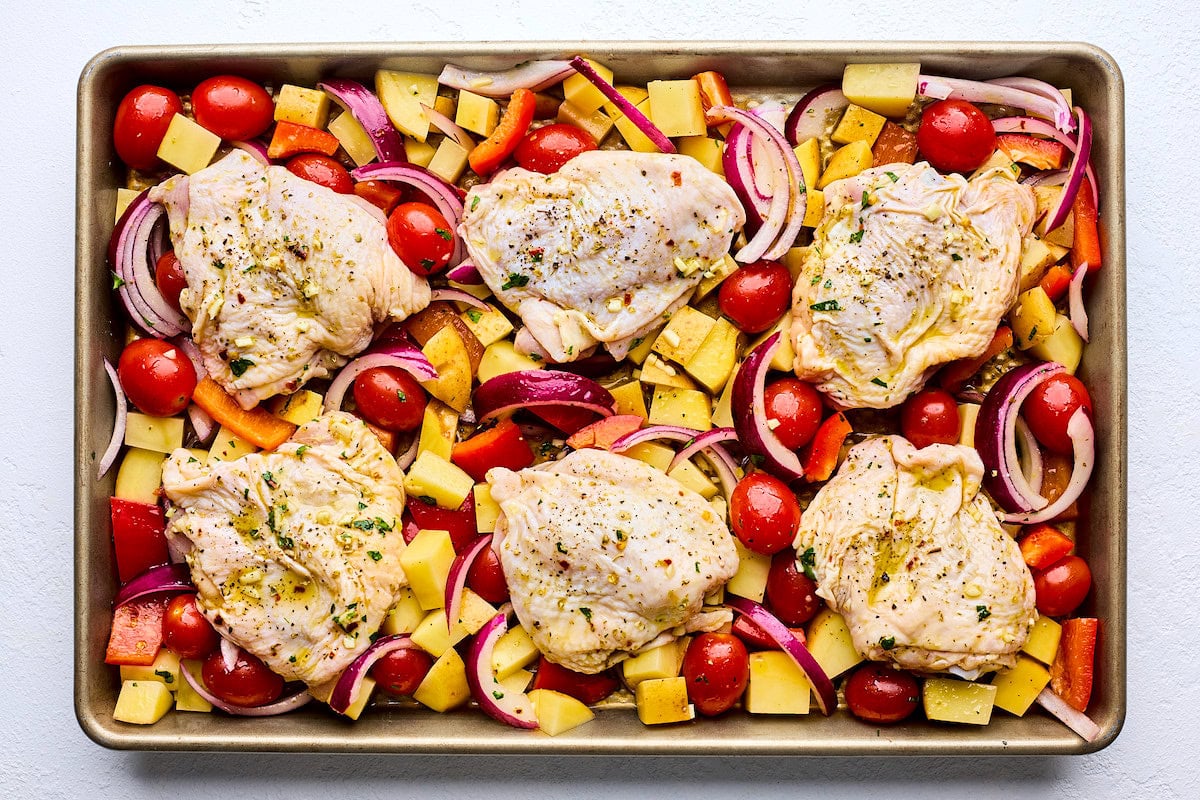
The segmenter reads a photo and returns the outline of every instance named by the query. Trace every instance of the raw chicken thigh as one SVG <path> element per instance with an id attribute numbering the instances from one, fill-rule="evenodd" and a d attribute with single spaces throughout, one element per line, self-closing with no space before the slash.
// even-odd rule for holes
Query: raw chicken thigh
<path id="1" fill-rule="evenodd" d="M 1015 541 L 1002 528 L 989 501 L 980 491 L 983 466 L 974 448 L 936 444 L 918 450 L 903 437 L 885 436 L 867 440 L 851 449 L 847 459 L 805 511 L 795 543 L 798 553 L 813 547 L 819 595 L 847 620 L 855 648 L 871 660 L 891 660 L 906 668 L 932 671 L 953 669 L 966 677 L 1013 665 L 1036 619 L 1034 585 Z"/>
<path id="2" fill-rule="evenodd" d="M 730 620 L 729 610 L 702 611 L 703 597 L 730 579 L 739 567 L 732 535 L 703 498 L 664 473 L 638 460 L 596 449 L 574 451 L 564 459 L 516 472 L 496 467 L 487 474 L 492 496 L 502 508 L 495 530 L 495 543 L 509 586 L 514 610 L 540 650 L 552 661 L 579 672 L 596 673 L 641 650 L 668 641 L 688 631 L 714 630 Z"/>
<path id="3" fill-rule="evenodd" d="M 558 362 L 572 361 L 599 343 L 619 359 L 624 357 L 634 339 L 661 325 L 666 315 L 686 302 L 710 265 L 724 256 L 746 217 L 730 185 L 688 156 L 595 150 L 575 157 L 556 173 L 547 175 L 514 168 L 470 190 L 460 231 L 473 261 L 498 299 L 520 316 L 526 328 L 518 337 L 518 346 L 543 353 Z"/>
<path id="4" fill-rule="evenodd" d="M 203 464 L 182 448 L 166 460 L 162 486 L 174 507 L 167 533 L 186 553 L 200 608 L 221 634 L 255 655 L 282 677 L 316 686 L 330 681 L 366 648 L 407 579 L 399 560 L 404 548 L 400 519 L 404 506 L 403 473 L 365 424 L 347 413 L 335 412 L 306 424 L 275 452 L 251 454 L 233 461 Z"/>
<path id="5" fill-rule="evenodd" d="M 943 176 L 925 163 L 884 165 L 831 184 L 825 191 L 825 213 L 793 290 L 793 337 L 796 376 L 813 382 L 840 407 L 887 408 L 898 404 L 921 387 L 935 367 L 956 359 L 980 355 L 991 340 L 1001 318 L 1016 301 L 1022 241 L 1034 222 L 1035 205 L 1031 188 L 1018 183 L 1010 169 L 994 168 L 968 181 L 956 174 Z"/>
<path id="6" fill-rule="evenodd" d="M 390 319 L 400 320 L 428 305 L 431 293 L 426 281 L 409 270 L 389 246 L 385 226 L 352 195 L 344 195 L 297 176 L 280 166 L 265 166 L 241 150 L 235 150 L 220 161 L 189 176 L 176 175 L 150 191 L 149 199 L 167 206 L 171 239 L 188 283 L 180 298 L 208 374 L 248 409 L 274 394 L 294 392 L 310 379 L 324 377 L 370 345 L 375 324 Z"/>

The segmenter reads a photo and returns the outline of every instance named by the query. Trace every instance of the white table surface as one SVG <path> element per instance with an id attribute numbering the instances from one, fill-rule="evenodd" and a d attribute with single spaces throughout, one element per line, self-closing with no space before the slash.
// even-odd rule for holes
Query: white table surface
<path id="1" fill-rule="evenodd" d="M 9 397 L 0 424 L 0 518 L 0 796 L 7 798 L 312 797 L 567 798 L 868 796 L 943 798 L 1200 797 L 1195 764 L 1200 747 L 1197 666 L 1197 507 L 1200 371 L 1196 338 L 1200 330 L 1196 181 L 1200 36 L 1194 4 L 1185 0 L 1075 3 L 1035 0 L 978 3 L 970 14 L 962 1 L 806 2 L 799 0 L 548 2 L 427 2 L 169 2 L 73 3 L 39 0 L 3 4 L 0 107 L 0 216 L 4 285 L 0 295 L 0 396 Z M 1096 755 L 1072 758 L 942 759 L 707 759 L 339 757 L 236 754 L 142 754 L 105 751 L 85 738 L 72 715 L 71 489 L 74 145 L 76 80 L 88 57 L 114 44 L 189 42 L 553 39 L 1020 39 L 1089 41 L 1110 51 L 1123 70 L 1127 86 L 1130 427 L 1129 713 L 1117 742 Z"/>

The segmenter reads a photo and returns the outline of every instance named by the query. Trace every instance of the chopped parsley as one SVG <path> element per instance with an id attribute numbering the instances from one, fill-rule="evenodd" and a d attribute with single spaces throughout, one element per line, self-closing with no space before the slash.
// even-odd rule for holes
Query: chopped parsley
<path id="1" fill-rule="evenodd" d="M 543 261 L 544 251 L 542 248 L 536 248 L 529 251 L 530 259 L 535 263 L 540 263 Z"/>
<path id="2" fill-rule="evenodd" d="M 864 209 L 871 205 L 871 201 L 869 192 L 864 191 L 861 199 L 861 208 Z"/>
<path id="3" fill-rule="evenodd" d="M 592 612 L 590 608 L 586 607 L 580 607 L 580 612 L 589 622 L 592 618 Z"/>
<path id="4" fill-rule="evenodd" d="M 1036 337 L 1038 330 L 1038 326 L 1033 326 L 1028 335 L 1028 341 L 1033 341 Z"/>
<path id="5" fill-rule="evenodd" d="M 274 478 L 273 473 L 269 471 L 264 471 L 262 474 L 262 478 L 269 488 L 275 489 L 278 485 Z"/>
<path id="6" fill-rule="evenodd" d="M 389 523 L 380 517 L 376 517 L 374 521 L 376 528 L 380 531 L 385 533 L 393 530 L 393 525 Z"/>
<path id="7" fill-rule="evenodd" d="M 431 496 L 425 495 L 420 495 L 419 498 L 422 502 L 429 506 L 436 506 L 437 502 L 435 498 Z"/>
<path id="8" fill-rule="evenodd" d="M 309 445 L 305 445 L 301 444 L 303 445 L 298 446 L 296 450 L 296 457 L 303 457 L 304 453 L 309 449 Z"/>
<path id="9" fill-rule="evenodd" d="M 569 553 L 561 541 L 556 543 L 556 550 L 560 553 L 565 554 Z"/>
<path id="10" fill-rule="evenodd" d="M 364 510 L 368 507 L 366 503 L 361 501 L 358 501 L 357 506 L 358 510 Z"/>
<path id="11" fill-rule="evenodd" d="M 276 525 L 275 510 L 273 506 L 268 510 L 267 523 L 272 532 L 276 532 Z"/>
<path id="12" fill-rule="evenodd" d="M 952 260 L 957 262 L 963 260 L 961 255 L 957 253 L 952 253 L 951 256 Z"/>
<path id="13" fill-rule="evenodd" d="M 824 286 L 822 287 L 827 289 L 832 288 L 832 281 L 828 278 L 823 285 Z"/>
<path id="14" fill-rule="evenodd" d="M 865 231 L 864 229 L 860 229 L 850 235 L 849 239 L 851 243 L 860 243 L 864 235 Z"/>
<path id="15" fill-rule="evenodd" d="M 515 287 L 519 288 L 527 285 L 529 281 L 529 277 L 515 272 L 510 272 L 501 286 L 501 290 L 507 290 Z"/>
<path id="16" fill-rule="evenodd" d="M 172 673 L 168 671 L 159 670 L 155 670 L 154 674 L 162 678 L 164 683 L 168 684 L 172 684 L 174 681 L 174 677 Z"/>
<path id="17" fill-rule="evenodd" d="M 889 171 L 885 172 L 885 174 L 888 177 L 894 182 L 898 182 L 899 177 L 896 173 Z"/>
<path id="18" fill-rule="evenodd" d="M 403 403 L 407 401 L 407 397 L 406 393 L 402 390 L 397 390 L 396 393 L 398 400 Z"/>
<path id="19" fill-rule="evenodd" d="M 503 691 L 494 690 L 492 693 L 493 697 L 497 700 L 503 699 L 504 695 Z"/>
<path id="20" fill-rule="evenodd" d="M 821 279 L 821 275 L 816 275 L 811 279 L 810 284 L 815 286 L 819 283 Z"/>
<path id="21" fill-rule="evenodd" d="M 280 548 L 289 550 L 294 548 L 294 541 L 291 537 L 287 537 L 277 533 L 277 543 Z"/>
<path id="22" fill-rule="evenodd" d="M 991 616 L 990 609 L 985 605 L 976 605 L 977 618 L 981 622 Z"/>
<path id="23" fill-rule="evenodd" d="M 872 378 L 870 382 L 873 384 L 880 386 L 884 388 L 888 388 L 888 384 L 880 378 L 876 377 L 877 378 Z"/>
<path id="24" fill-rule="evenodd" d="M 815 569 L 815 548 L 809 547 L 799 555 L 798 560 L 802 568 L 805 575 L 811 580 L 816 580 Z"/>
<path id="25" fill-rule="evenodd" d="M 374 522 L 370 520 L 356 520 L 351 523 L 354 528 L 361 530 L 374 530 Z"/>
<path id="26" fill-rule="evenodd" d="M 439 237 L 443 238 L 446 241 L 452 241 L 452 236 L 451 232 L 447 229 L 438 227 L 440 228 L 435 228 L 435 231 Z"/>
<path id="27" fill-rule="evenodd" d="M 240 377 L 251 367 L 255 365 L 253 361 L 245 358 L 240 358 L 232 361 L 229 363 L 230 370 L 235 377 Z"/>
<path id="28" fill-rule="evenodd" d="M 112 289 L 116 290 L 125 285 L 125 281 L 114 271 L 109 271 L 112 278 Z"/>
<path id="29" fill-rule="evenodd" d="M 217 259 L 212 261 L 212 266 L 218 270 L 222 270 L 226 267 L 222 260 Z"/>
<path id="30" fill-rule="evenodd" d="M 374 561 L 378 562 L 383 558 L 382 554 L 378 551 L 370 550 L 372 551 L 368 551 L 368 556 Z"/>
<path id="31" fill-rule="evenodd" d="M 894 648 L 895 644 L 895 638 L 891 635 L 886 637 L 881 637 L 879 641 L 880 647 L 885 650 L 890 650 Z"/>
<path id="32" fill-rule="evenodd" d="M 470 210 L 473 211 L 475 210 L 479 202 L 480 197 L 476 196 L 472 200 L 470 207 Z"/>
<path id="33" fill-rule="evenodd" d="M 425 258 L 421 258 L 420 263 L 421 267 L 427 270 L 432 270 L 435 265 L 435 261 L 431 259 Z"/>
<path id="34" fill-rule="evenodd" d="M 481 320 L 482 316 L 482 312 L 474 309 L 469 309 L 466 313 L 469 320 L 473 323 L 477 323 Z"/>
<path id="35" fill-rule="evenodd" d="M 838 311 L 842 310 L 837 300 L 833 299 L 816 303 L 809 306 L 810 310 L 815 311 Z"/>

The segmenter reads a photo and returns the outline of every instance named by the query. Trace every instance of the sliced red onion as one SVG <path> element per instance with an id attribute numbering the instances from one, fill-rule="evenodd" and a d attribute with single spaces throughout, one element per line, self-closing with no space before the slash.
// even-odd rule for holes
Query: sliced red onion
<path id="1" fill-rule="evenodd" d="M 231 141 L 232 146 L 247 153 L 264 166 L 269 166 L 271 161 L 268 155 L 268 149 L 266 145 L 257 140 Z"/>
<path id="2" fill-rule="evenodd" d="M 1015 432 L 1023 447 L 1019 453 L 1019 460 L 1022 473 L 1026 480 L 1032 493 L 1040 497 L 1043 480 L 1043 463 L 1040 446 L 1024 419 L 1018 417 L 1015 428 Z"/>
<path id="3" fill-rule="evenodd" d="M 1068 177 L 1057 207 L 1049 215 L 1046 230 L 1054 230 L 1064 223 L 1085 176 L 1089 163 L 1092 140 L 1092 127 L 1089 118 L 1083 110 L 1076 107 L 1079 130 L 1077 148 L 1068 167 Z"/>
<path id="4" fill-rule="evenodd" d="M 1101 736 L 1101 728 L 1089 717 L 1071 706 L 1048 686 L 1036 697 L 1036 702 L 1047 711 L 1088 742 L 1095 742 Z"/>
<path id="5" fill-rule="evenodd" d="M 116 370 L 107 359 L 103 359 L 103 365 L 113 387 L 115 395 L 115 414 L 113 432 L 109 443 L 99 462 L 97 480 L 101 479 L 108 472 L 115 460 L 123 443 L 127 425 L 128 413 L 128 405 L 125 393 L 121 385 Z"/>
<path id="6" fill-rule="evenodd" d="M 465 261 L 447 271 L 447 278 L 452 282 L 464 285 L 479 285 L 483 283 L 483 279 L 475 265 Z"/>
<path id="7" fill-rule="evenodd" d="M 1052 102 L 1058 110 L 1058 117 L 1069 117 L 1071 110 L 1063 93 L 1056 87 L 1043 81 L 1027 77 L 1016 76 L 988 80 L 987 83 L 1003 86 L 1020 90 L 1044 97 Z"/>
<path id="8" fill-rule="evenodd" d="M 396 464 L 402 470 L 406 470 L 414 463 L 418 453 L 420 441 L 419 431 L 413 435 L 411 443 L 405 451 L 396 457 Z"/>
<path id="9" fill-rule="evenodd" d="M 226 638 L 221 637 L 219 647 L 223 663 L 227 671 L 232 672 L 236 667 L 239 654 L 239 649 L 238 645 Z"/>
<path id="10" fill-rule="evenodd" d="M 148 250 L 151 233 L 158 218 L 163 212 L 162 207 L 149 202 L 148 192 L 143 192 L 129 206 L 114 230 L 109 249 L 109 257 L 120 283 L 118 293 L 132 321 L 148 335 L 161 338 L 177 335 L 190 328 L 190 324 L 174 324 L 171 319 L 179 320 L 182 316 L 167 304 L 154 286 L 154 292 L 167 313 L 162 313 L 141 293 L 145 282 L 138 283 L 136 266 L 140 260 L 143 273 L 148 274 Z"/>
<path id="11" fill-rule="evenodd" d="M 361 83 L 351 80 L 335 79 L 318 83 L 317 88 L 326 92 L 331 98 L 357 121 L 371 139 L 380 162 L 406 162 L 407 158 L 403 139 L 392 123 L 377 96 Z"/>
<path id="12" fill-rule="evenodd" d="M 480 385 L 475 391 L 473 406 L 481 423 L 505 413 L 531 407 L 550 406 L 564 406 L 587 409 L 603 416 L 611 416 L 614 412 L 615 400 L 609 391 L 592 379 L 569 372 L 545 370 L 525 370 L 498 375 Z"/>
<path id="13" fill-rule="evenodd" d="M 171 343 L 178 347 L 190 361 L 195 371 L 198 380 L 204 378 L 208 374 L 203 362 L 203 359 L 199 349 L 193 340 L 188 336 L 179 336 L 171 340 Z"/>
<path id="14" fill-rule="evenodd" d="M 747 450 L 763 457 L 765 467 L 771 472 L 787 480 L 796 480 L 804 477 L 803 465 L 796 453 L 785 446 L 769 426 L 765 406 L 765 382 L 772 358 L 782 341 L 780 332 L 775 332 L 745 358 L 734 378 L 732 404 L 734 420 L 739 439 Z"/>
<path id="15" fill-rule="evenodd" d="M 433 380 L 438 376 L 436 371 L 421 351 L 407 342 L 391 341 L 380 345 L 346 365 L 331 383 L 324 400 L 323 411 L 327 413 L 340 409 L 345 395 L 356 377 L 364 371 L 375 367 L 392 366 L 405 370 L 419 382 Z"/>
<path id="16" fill-rule="evenodd" d="M 743 125 L 732 125 L 722 156 L 722 164 L 726 179 L 737 195 L 746 213 L 745 233 L 752 237 L 760 228 L 769 212 L 771 196 L 760 187 L 752 150 L 750 133 Z"/>
<path id="17" fill-rule="evenodd" d="M 619 437 L 610 445 L 609 450 L 615 453 L 622 453 L 637 445 L 648 441 L 665 440 L 687 443 L 684 449 L 677 454 L 665 471 L 669 474 L 682 461 L 684 452 L 690 454 L 700 451 L 710 463 L 720 482 L 725 496 L 729 497 L 737 483 L 736 463 L 730 454 L 717 443 L 733 437 L 726 437 L 721 432 L 734 430 L 727 428 L 720 428 L 705 432 L 681 426 L 663 425 L 652 425 Z M 702 441 L 705 436 L 711 437 Z"/>
<path id="18" fill-rule="evenodd" d="M 114 599 L 114 608 L 118 608 L 134 600 L 150 595 L 162 593 L 189 593 L 197 591 L 191 581 L 189 568 L 183 564 L 169 564 L 150 568 L 131 580 L 119 590 Z"/>
<path id="19" fill-rule="evenodd" d="M 997 133 L 1018 132 L 1039 135 L 1051 138 L 1065 146 L 1073 155 L 1079 151 L 1079 143 L 1076 137 L 1062 132 L 1044 120 L 1031 117 L 1016 116 L 993 119 L 993 128 Z M 1066 182 L 1067 169 L 1051 173 L 1040 173 L 1047 176 L 1039 182 L 1028 181 L 1033 185 L 1061 185 Z M 1089 158 L 1086 163 L 1085 172 L 1089 180 L 1094 203 L 1099 206 L 1098 185 Z M 1062 171 L 1063 179 L 1057 182 L 1048 176 Z"/>
<path id="20" fill-rule="evenodd" d="M 210 414 L 194 403 L 190 403 L 187 408 L 187 416 L 199 443 L 208 444 L 217 431 L 218 425 Z"/>
<path id="21" fill-rule="evenodd" d="M 1067 434 L 1072 439 L 1074 454 L 1074 463 L 1070 480 L 1062 495 L 1052 503 L 1036 511 L 1008 513 L 1001 520 L 1006 523 L 1026 525 L 1048 521 L 1058 516 L 1080 497 L 1088 482 L 1094 467 L 1095 457 L 1095 444 L 1094 429 L 1086 408 L 1081 406 L 1074 412 L 1067 425 Z"/>
<path id="22" fill-rule="evenodd" d="M 732 465 L 733 460 L 719 443 L 726 441 L 737 441 L 737 431 L 731 427 L 718 427 L 702 433 L 694 437 L 692 441 L 679 451 L 668 467 L 668 472 L 676 467 L 680 463 L 689 459 L 699 451 L 707 449 L 724 454 L 722 458 Z"/>
<path id="23" fill-rule="evenodd" d="M 784 129 L 788 142 L 794 147 L 811 138 L 819 139 L 825 135 L 828 129 L 830 117 L 848 107 L 849 101 L 842 92 L 839 84 L 828 84 L 813 89 L 798 101 L 787 118 Z"/>
<path id="24" fill-rule="evenodd" d="M 425 193 L 446 220 L 451 230 L 456 232 L 462 219 L 464 208 L 462 199 L 457 189 L 437 176 L 415 165 L 395 162 L 384 162 L 356 168 L 350 172 L 354 180 L 382 180 L 395 181 L 418 188 Z M 454 247 L 449 264 L 452 268 L 460 263 L 465 253 L 462 237 L 455 234 L 454 239 Z"/>
<path id="25" fill-rule="evenodd" d="M 768 100 L 750 109 L 750 113 L 768 123 L 779 132 L 783 133 L 786 125 L 786 121 L 789 114 L 787 107 L 781 102 Z"/>
<path id="26" fill-rule="evenodd" d="M 407 635 L 382 636 L 371 644 L 369 648 L 355 658 L 340 675 L 330 696 L 328 703 L 331 709 L 340 714 L 345 714 L 354 703 L 360 691 L 364 679 L 368 674 L 372 666 L 379 660 L 390 653 L 401 650 L 418 648 Z"/>
<path id="27" fill-rule="evenodd" d="M 460 302 L 477 309 L 486 311 L 490 311 L 488 304 L 476 297 L 463 290 L 449 288 L 433 289 L 431 295 L 431 301 L 447 301 Z"/>
<path id="28" fill-rule="evenodd" d="M 267 705 L 254 707 L 234 705 L 225 701 L 211 693 L 198 678 L 192 675 L 190 669 L 183 668 L 179 671 L 195 692 L 216 708 L 234 716 L 259 717 L 274 716 L 292 711 L 305 705 L 313 699 L 307 690 L 302 690 L 283 699 Z"/>
<path id="29" fill-rule="evenodd" d="M 481 628 L 472 640 L 467 659 L 467 679 L 473 695 L 483 711 L 492 717 L 511 726 L 527 729 L 534 729 L 538 727 L 532 703 L 526 693 L 506 690 L 496 679 L 492 666 L 492 655 L 496 642 L 508 629 L 507 616 L 512 607 L 506 603 L 495 616 Z"/>
<path id="30" fill-rule="evenodd" d="M 1063 186 L 1066 182 L 1067 172 L 1064 168 L 1059 170 L 1050 170 L 1033 173 L 1026 177 L 1021 182 L 1032 187 L 1041 186 Z"/>
<path id="31" fill-rule="evenodd" d="M 466 584 L 467 576 L 470 568 L 480 553 L 489 546 L 492 540 L 492 533 L 478 537 L 466 550 L 457 555 L 449 570 L 445 593 L 444 604 L 448 630 L 452 630 L 460 615 L 463 594 Z"/>
<path id="32" fill-rule="evenodd" d="M 487 72 L 472 70 L 454 65 L 446 65 L 437 79 L 441 85 L 493 98 L 507 98 L 517 89 L 523 88 L 532 91 L 539 91 L 560 82 L 574 73 L 574 68 L 570 62 L 558 60 L 536 60 L 524 62 L 506 71 Z"/>
<path id="33" fill-rule="evenodd" d="M 978 103 L 984 103 L 1021 108 L 1053 121 L 1056 127 L 1065 132 L 1073 131 L 1070 110 L 1065 103 L 1058 103 L 1039 94 L 999 84 L 952 78 L 918 75 L 917 95 L 939 99 L 953 98 Z"/>
<path id="34" fill-rule="evenodd" d="M 575 56 L 569 63 L 572 68 L 587 79 L 609 100 L 644 134 L 664 153 L 672 154 L 677 152 L 671 140 L 611 84 L 592 68 L 590 64 L 580 56 Z"/>
<path id="35" fill-rule="evenodd" d="M 1088 262 L 1083 262 L 1076 269 L 1068 286 L 1068 305 L 1070 321 L 1076 332 L 1085 343 L 1089 341 L 1088 324 L 1088 318 L 1084 304 L 1083 295 L 1083 286 L 1084 280 L 1089 270 Z"/>
<path id="36" fill-rule="evenodd" d="M 432 125 L 462 148 L 468 151 L 474 148 L 475 144 L 467 132 L 446 116 L 432 107 L 422 104 L 424 112 Z"/>
<path id="37" fill-rule="evenodd" d="M 749 599 L 729 596 L 726 600 L 726 605 L 749 618 L 761 631 L 778 643 L 781 648 L 796 664 L 804 674 L 813 689 L 818 706 L 822 713 L 828 717 L 837 709 L 837 694 L 832 682 L 820 665 L 808 650 L 781 621 L 759 604 Z"/>
<path id="38" fill-rule="evenodd" d="M 136 231 L 132 246 L 131 259 L 128 265 L 134 290 L 153 311 L 168 324 L 167 330 L 175 329 L 177 333 L 189 332 L 192 324 L 182 313 L 174 309 L 162 295 L 156 284 L 154 267 L 149 256 L 149 245 L 156 224 L 165 214 L 165 208 L 158 204 L 152 204 Z M 167 337 L 176 333 L 166 333 Z"/>

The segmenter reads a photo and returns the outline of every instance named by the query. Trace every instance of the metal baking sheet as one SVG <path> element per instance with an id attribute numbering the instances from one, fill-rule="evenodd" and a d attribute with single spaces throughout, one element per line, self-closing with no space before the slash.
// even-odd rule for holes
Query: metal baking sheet
<path id="1" fill-rule="evenodd" d="M 1126 708 L 1125 605 L 1126 567 L 1126 382 L 1124 134 L 1124 91 L 1120 70 L 1108 54 L 1088 44 L 1043 42 L 547 42 L 493 42 L 485 43 L 348 44 L 121 47 L 100 52 L 83 68 L 78 89 L 76 308 L 75 531 L 75 709 L 82 728 L 98 744 L 117 749 L 441 753 L 768 755 L 1078 754 L 1106 747 L 1120 731 Z M 979 79 L 1021 74 L 1073 89 L 1075 102 L 1091 114 L 1096 132 L 1092 158 L 1099 185 L 1105 242 L 1104 270 L 1096 276 L 1089 306 L 1092 336 L 1080 372 L 1093 393 L 1099 453 L 1080 529 L 1088 532 L 1078 545 L 1094 574 L 1093 592 L 1081 612 L 1102 619 L 1095 690 L 1089 711 L 1104 733 L 1089 745 L 1054 719 L 1035 711 L 1020 719 L 999 712 L 988 727 L 956 726 L 918 721 L 880 729 L 861 723 L 844 711 L 833 716 L 763 717 L 734 712 L 722 718 L 664 727 L 642 727 L 630 708 L 602 708 L 594 722 L 557 737 L 507 728 L 469 707 L 444 715 L 413 706 L 371 712 L 351 724 L 316 706 L 274 719 L 239 719 L 217 714 L 172 713 L 153 726 L 127 725 L 111 718 L 120 682 L 116 669 L 102 663 L 116 587 L 107 503 L 115 477 L 95 481 L 96 462 L 111 433 L 114 404 L 101 359 L 118 357 L 124 332 L 105 257 L 117 187 L 124 179 L 110 142 L 117 101 L 133 86 L 147 81 L 186 89 L 211 74 L 232 72 L 262 81 L 310 84 L 329 76 L 369 79 L 377 67 L 436 73 L 447 62 L 483 69 L 502 69 L 529 58 L 563 57 L 585 52 L 609 65 L 623 82 L 689 76 L 708 68 L 724 72 L 735 91 L 799 93 L 818 83 L 839 79 L 845 63 L 919 61 L 924 72 Z"/>

